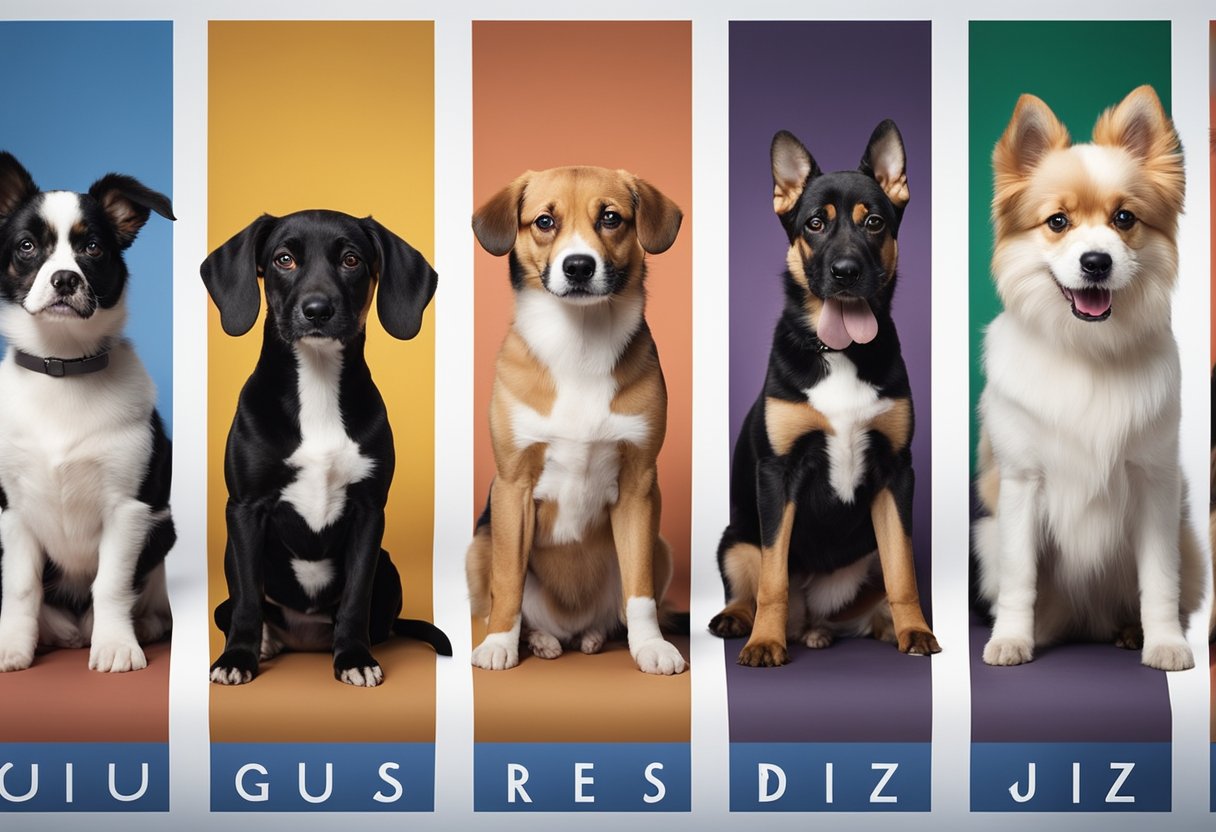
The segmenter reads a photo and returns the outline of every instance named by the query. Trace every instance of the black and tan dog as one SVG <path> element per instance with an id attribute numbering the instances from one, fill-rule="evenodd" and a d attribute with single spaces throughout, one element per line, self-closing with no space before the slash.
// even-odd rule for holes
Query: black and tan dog
<path id="1" fill-rule="evenodd" d="M 654 342 L 644 317 L 645 254 L 659 254 L 673 245 L 683 216 L 677 206 L 651 185 L 626 172 L 592 167 L 567 167 L 523 174 L 475 214 L 472 225 L 480 245 L 496 256 L 510 253 L 510 278 L 515 291 L 515 319 L 499 353 L 489 419 L 497 473 L 466 560 L 473 614 L 488 617 L 488 634 L 471 656 L 474 666 L 498 671 L 518 664 L 521 632 L 535 655 L 554 659 L 567 643 L 592 654 L 625 623 L 631 655 L 642 671 L 658 674 L 680 673 L 686 665 L 678 650 L 660 634 L 658 608 L 671 577 L 671 551 L 659 535 L 660 501 L 656 461 L 666 430 L 666 389 Z"/>
<path id="2" fill-rule="evenodd" d="M 737 661 L 748 666 L 778 666 L 787 662 L 787 633 L 813 647 L 826 647 L 838 631 L 895 640 L 902 653 L 930 654 L 940 649 L 924 618 L 917 590 L 911 539 L 913 471 L 909 446 L 914 426 L 910 387 L 890 311 L 896 276 L 898 228 L 909 197 L 902 137 L 889 119 L 875 129 L 858 170 L 824 174 L 799 140 L 784 130 L 775 136 L 771 150 L 775 210 L 789 238 L 784 310 L 776 326 L 764 388 L 745 419 L 735 449 L 731 488 L 731 521 L 721 540 L 717 557 L 730 602 L 709 624 L 719 637 L 750 636 Z M 888 601 L 878 581 L 878 565 Z"/>
<path id="3" fill-rule="evenodd" d="M 369 648 L 394 633 L 422 639 L 446 656 L 452 649 L 444 634 L 427 622 L 398 619 L 402 604 L 401 577 L 381 544 L 385 526 L 384 511 L 395 465 L 393 438 L 384 403 L 364 359 L 366 319 L 375 293 L 379 318 L 390 336 L 413 339 L 437 284 L 437 275 L 419 252 L 372 218 L 357 219 L 339 212 L 314 210 L 278 217 L 262 216 L 210 255 L 200 269 L 228 335 L 242 335 L 254 325 L 261 305 L 258 278 L 263 277 L 268 308 L 259 362 L 242 390 L 225 451 L 227 545 L 224 564 L 230 597 L 216 609 L 216 623 L 226 636 L 225 650 L 211 668 L 211 680 L 221 685 L 250 682 L 262 661 L 285 649 L 333 651 L 335 678 L 355 686 L 378 686 L 384 674 Z"/>

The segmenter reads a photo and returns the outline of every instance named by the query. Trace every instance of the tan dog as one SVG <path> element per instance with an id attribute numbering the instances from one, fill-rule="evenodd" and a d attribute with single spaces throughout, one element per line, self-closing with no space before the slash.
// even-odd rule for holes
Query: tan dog
<path id="1" fill-rule="evenodd" d="M 499 352 L 489 417 L 497 474 L 467 557 L 467 574 L 474 615 L 488 616 L 488 635 L 471 655 L 474 666 L 501 671 L 518 664 L 521 631 L 535 655 L 554 659 L 568 643 L 592 654 L 625 623 L 631 655 L 643 672 L 680 674 L 686 666 L 681 654 L 660 633 L 657 610 L 671 577 L 671 551 L 659 535 L 660 497 L 655 463 L 666 429 L 666 389 L 655 346 L 644 318 L 645 254 L 665 252 L 675 240 L 682 218 L 681 209 L 652 186 L 627 172 L 591 167 L 569 167 L 524 173 L 475 213 L 472 227 L 480 244 L 496 257 L 510 253 L 510 275 L 516 301 L 514 322 Z"/>

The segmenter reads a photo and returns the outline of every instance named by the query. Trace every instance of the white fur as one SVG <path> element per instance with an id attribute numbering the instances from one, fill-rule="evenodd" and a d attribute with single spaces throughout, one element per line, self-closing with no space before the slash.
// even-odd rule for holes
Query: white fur
<path id="1" fill-rule="evenodd" d="M 677 648 L 663 638 L 659 628 L 655 598 L 634 596 L 628 599 L 625 607 L 629 649 L 638 667 L 644 672 L 659 675 L 674 675 L 684 672 L 685 663 Z"/>
<path id="2" fill-rule="evenodd" d="M 601 645 L 605 634 L 616 629 L 621 622 L 621 583 L 618 564 L 612 561 L 610 572 L 603 580 L 602 591 L 598 595 L 594 604 L 583 605 L 576 610 L 563 609 L 560 614 L 555 615 L 536 577 L 531 572 L 527 572 L 521 607 L 523 618 L 530 632 L 540 632 L 562 643 L 568 643 L 589 633 L 599 633 Z"/>
<path id="3" fill-rule="evenodd" d="M 826 435 L 826 447 L 830 464 L 829 481 L 843 503 L 852 503 L 858 486 L 865 471 L 869 424 L 878 416 L 890 408 L 892 400 L 880 397 L 875 387 L 859 379 L 856 367 L 844 354 L 829 353 L 824 356 L 829 368 L 827 375 L 812 388 L 804 391 L 809 403 L 829 420 L 833 431 Z"/>
<path id="4" fill-rule="evenodd" d="M 605 302 L 609 299 L 607 277 L 605 273 L 603 259 L 598 250 L 587 244 L 580 234 L 575 233 L 566 245 L 551 258 L 547 286 L 549 292 L 559 296 L 564 295 L 573 288 L 567 279 L 563 269 L 563 264 L 566 257 L 573 255 L 587 255 L 595 261 L 595 269 L 591 280 L 581 288 L 598 295 L 597 297 L 581 297 L 564 299 L 566 303 L 578 305 L 591 305 Z"/>
<path id="5" fill-rule="evenodd" d="M 519 662 L 519 642 L 521 630 L 521 617 L 517 615 L 511 630 L 503 632 L 488 633 L 481 644 L 471 652 L 471 661 L 474 666 L 489 670 L 503 670 L 515 667 Z"/>
<path id="6" fill-rule="evenodd" d="M 87 281 L 75 259 L 75 253 L 69 238 L 71 228 L 83 219 L 77 194 L 65 191 L 45 192 L 39 212 L 56 232 L 54 247 L 40 268 L 24 301 L 26 312 L 37 313 L 58 301 L 58 293 L 51 284 L 51 276 L 57 272 L 64 271 L 72 272 L 80 277 L 82 284 Z"/>
<path id="7" fill-rule="evenodd" d="M 374 461 L 362 454 L 359 447 L 346 432 L 339 404 L 339 384 L 343 361 L 342 344 L 331 339 L 304 339 L 295 346 L 298 369 L 299 416 L 301 443 L 286 462 L 298 471 L 294 481 L 283 489 L 281 498 L 291 504 L 314 532 L 319 532 L 341 517 L 345 504 L 347 487 L 370 476 L 374 468 Z"/>
<path id="8" fill-rule="evenodd" d="M 299 584 L 310 597 L 315 599 L 320 592 L 331 583 L 334 577 L 334 564 L 330 559 L 309 560 L 295 558 L 290 561 L 292 569 Z"/>
<path id="9" fill-rule="evenodd" d="M 642 444 L 652 430 L 643 416 L 611 413 L 611 403 L 618 389 L 612 370 L 642 321 L 641 301 L 614 300 L 595 306 L 572 306 L 546 292 L 524 288 L 517 295 L 516 328 L 534 354 L 548 369 L 556 385 L 556 397 L 550 413 L 544 416 L 520 401 L 512 409 L 512 430 L 518 448 L 546 444 L 545 465 L 533 491 L 535 499 L 554 501 L 559 508 L 550 539 L 537 542 L 558 544 L 578 541 L 618 498 L 619 443 Z"/>

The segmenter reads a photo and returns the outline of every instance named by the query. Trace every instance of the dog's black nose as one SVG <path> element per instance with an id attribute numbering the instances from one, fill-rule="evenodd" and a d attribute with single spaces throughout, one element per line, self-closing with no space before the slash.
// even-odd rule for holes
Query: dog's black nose
<path id="1" fill-rule="evenodd" d="M 596 263 L 594 258 L 588 255 L 577 254 L 567 256 L 563 261 L 562 266 L 563 272 L 570 282 L 576 284 L 584 284 L 590 281 L 596 272 Z"/>
<path id="2" fill-rule="evenodd" d="M 80 284 L 80 276 L 74 272 L 68 271 L 57 271 L 51 277 L 51 284 L 59 296 L 66 297 L 75 294 Z"/>
<path id="3" fill-rule="evenodd" d="M 1112 266 L 1112 258 L 1107 252 L 1086 252 L 1080 257 L 1081 267 L 1087 280 L 1102 281 L 1109 277 Z"/>
<path id="4" fill-rule="evenodd" d="M 850 258 L 841 258 L 832 262 L 830 268 L 833 277 L 840 281 L 855 280 L 860 275 L 861 269 L 860 265 L 857 260 Z"/>
<path id="5" fill-rule="evenodd" d="M 315 295 L 304 298 L 300 308 L 302 313 L 307 320 L 313 323 L 323 324 L 333 317 L 334 311 L 333 305 L 329 299 L 320 295 Z"/>

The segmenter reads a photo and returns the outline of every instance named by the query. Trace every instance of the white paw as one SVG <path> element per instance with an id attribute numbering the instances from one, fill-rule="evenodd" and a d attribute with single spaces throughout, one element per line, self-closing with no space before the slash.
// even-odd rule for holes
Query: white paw
<path id="1" fill-rule="evenodd" d="M 1164 643 L 1154 644 L 1145 643 L 1142 655 L 1142 664 L 1158 669 L 1168 671 L 1177 671 L 1193 668 L 1195 664 L 1192 651 L 1185 641 L 1172 641 Z"/>
<path id="2" fill-rule="evenodd" d="M 230 668 L 220 667 L 212 670 L 210 674 L 210 682 L 222 685 L 235 685 L 246 684 L 252 680 L 253 675 L 250 671 L 237 668 Z"/>
<path id="3" fill-rule="evenodd" d="M 633 655 L 638 668 L 644 672 L 661 675 L 674 675 L 683 672 L 686 667 L 685 661 L 675 646 L 661 638 L 652 638 L 639 645 Z"/>
<path id="4" fill-rule="evenodd" d="M 488 670 L 503 670 L 515 667 L 519 662 L 519 653 L 517 639 L 514 645 L 509 644 L 500 636 L 508 634 L 495 634 L 491 633 L 472 653 L 471 662 L 473 666 Z"/>
<path id="5" fill-rule="evenodd" d="M 143 669 L 148 665 L 145 656 L 138 643 L 133 640 L 129 641 L 117 640 L 113 641 L 94 642 L 90 651 L 89 668 L 101 672 L 124 672 Z"/>
<path id="6" fill-rule="evenodd" d="M 548 633 L 533 629 L 528 636 L 528 644 L 532 653 L 540 658 L 551 659 L 559 657 L 563 651 L 561 644 L 558 639 Z"/>
<path id="7" fill-rule="evenodd" d="M 17 671 L 27 669 L 32 663 L 35 651 L 33 644 L 26 648 L 9 645 L 0 649 L 0 672 Z"/>
<path id="8" fill-rule="evenodd" d="M 370 666 L 349 668 L 341 672 L 339 678 L 344 683 L 359 687 L 375 687 L 383 681 L 384 675 L 381 666 Z"/>
<path id="9" fill-rule="evenodd" d="M 828 647 L 833 643 L 833 636 L 830 630 L 823 628 L 812 628 L 806 632 L 803 638 L 804 644 L 809 648 L 816 649 L 820 649 Z"/>
<path id="10" fill-rule="evenodd" d="M 983 652 L 983 661 L 990 665 L 1007 666 L 1023 664 L 1032 660 L 1034 644 L 1032 640 L 1012 637 L 993 637 L 987 643 Z"/>
<path id="11" fill-rule="evenodd" d="M 580 651 L 586 654 L 596 654 L 600 652 L 605 642 L 605 636 L 604 632 L 597 630 L 584 632 L 580 644 Z"/>

